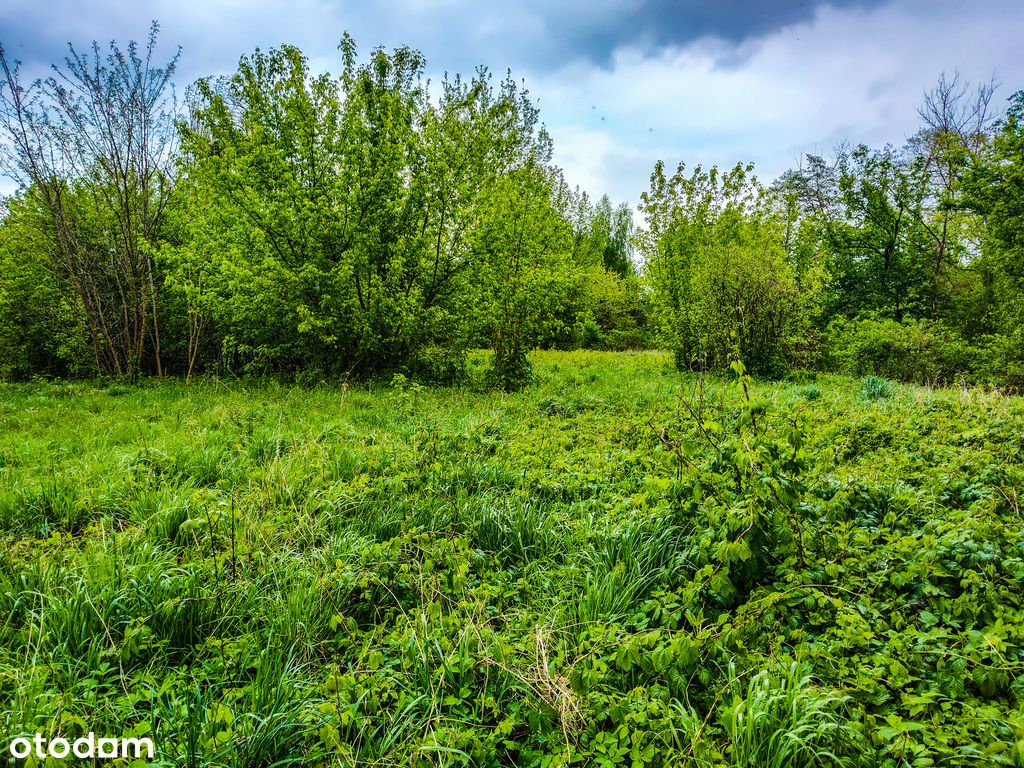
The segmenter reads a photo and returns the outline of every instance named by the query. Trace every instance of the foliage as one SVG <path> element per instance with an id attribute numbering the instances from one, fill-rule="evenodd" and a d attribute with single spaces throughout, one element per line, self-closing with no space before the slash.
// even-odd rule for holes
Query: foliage
<path id="1" fill-rule="evenodd" d="M 730 764 L 736 766 L 768 766 L 781 767 L 843 766 L 856 764 L 855 758 L 842 752 L 863 746 L 861 734 L 842 719 L 843 697 L 817 689 L 811 677 L 804 672 L 797 662 L 779 673 L 765 668 L 753 675 L 745 688 L 738 677 L 733 684 L 732 701 L 722 714 L 723 725 L 729 739 L 728 752 Z"/>
<path id="2" fill-rule="evenodd" d="M 569 228 L 553 198 L 560 186 L 557 172 L 550 167 L 552 147 L 546 132 L 536 128 L 537 111 L 529 102 L 526 92 L 518 93 L 513 84 L 506 82 L 506 101 L 519 104 L 509 134 L 512 147 L 503 172 L 489 190 L 483 203 L 474 245 L 478 258 L 478 290 L 473 297 L 482 314 L 485 332 L 491 339 L 494 351 L 492 377 L 496 387 L 509 390 L 520 389 L 529 383 L 531 376 L 527 358 L 530 330 L 538 326 L 568 269 Z"/>
<path id="3" fill-rule="evenodd" d="M 807 157 L 808 168 L 788 178 L 803 206 L 813 216 L 812 223 L 828 256 L 827 270 L 831 278 L 824 298 L 827 313 L 851 316 L 867 311 L 874 311 L 899 321 L 905 316 L 920 317 L 936 299 L 929 292 L 928 272 L 930 255 L 923 209 L 928 192 L 924 163 L 906 157 L 889 147 L 877 152 L 861 145 L 850 151 L 840 150 L 831 166 L 818 156 Z"/>
<path id="4" fill-rule="evenodd" d="M 4 202 L 0 233 L 0 378 L 0 424 L 0 719 L 7 734 L 152 733 L 160 765 L 659 766 L 1024 766 L 1024 542 L 1020 525 L 1022 401 L 1003 393 L 1023 388 L 1024 92 L 994 121 L 989 83 L 970 102 L 960 77 L 942 78 L 920 109 L 923 127 L 903 148 L 838 147 L 833 158 L 810 157 L 767 189 L 747 167 L 654 169 L 637 232 L 629 208 L 569 188 L 525 84 L 480 70 L 430 86 L 419 51 L 376 48 L 361 60 L 349 35 L 340 43 L 341 76 L 317 73 L 292 45 L 244 56 L 232 76 L 198 81 L 181 113 L 169 92 L 177 57 L 155 66 L 156 25 L 147 45 L 71 54 L 53 78 L 26 87 L 1 48 L 0 161 L 21 188 Z M 639 349 L 656 340 L 669 353 L 580 351 Z M 187 382 L 137 379 L 179 373 Z"/>
<path id="5" fill-rule="evenodd" d="M 0 232 L 0 316 L 5 319 L 0 325 L 0 379 L 24 380 L 34 375 L 65 376 L 89 370 L 89 355 L 82 342 L 86 335 L 79 319 L 75 298 L 62 293 L 60 283 L 51 270 L 46 255 L 52 246 L 47 240 L 45 224 L 40 225 L 38 210 L 22 197 L 13 197 L 7 201 L 7 210 Z"/>
<path id="6" fill-rule="evenodd" d="M 190 126 L 184 126 L 184 172 L 190 182 L 189 232 L 182 249 L 167 254 L 174 281 L 190 294 L 196 312 L 208 311 L 199 298 L 205 290 L 214 294 L 215 324 L 224 330 L 224 344 L 251 369 L 312 368 L 330 372 L 393 367 L 430 337 L 424 330 L 431 299 L 441 293 L 455 254 L 437 252 L 447 263 L 431 272 L 423 250 L 426 227 L 445 224 L 425 221 L 427 172 L 416 127 L 424 118 L 423 58 L 408 49 L 373 52 L 368 63 L 356 67 L 354 44 L 347 38 L 341 46 L 346 68 L 340 80 L 310 74 L 303 54 L 291 46 L 242 58 L 237 73 L 218 90 L 215 84 L 201 80 Z M 199 271 L 212 255 L 216 259 L 211 276 Z"/>
<path id="7" fill-rule="evenodd" d="M 687 177 L 682 163 L 672 177 L 667 180 L 660 162 L 651 177 L 651 190 L 643 195 L 641 206 L 647 220 L 646 255 L 647 280 L 654 294 L 655 316 L 662 342 L 674 351 L 680 369 L 708 369 L 725 367 L 736 346 L 753 371 L 764 374 L 781 374 L 794 353 L 794 341 L 803 335 L 807 319 L 808 293 L 816 291 L 816 280 L 808 274 L 803 281 L 784 250 L 784 222 L 773 196 L 751 176 L 752 167 L 739 165 L 727 172 L 698 167 Z"/>
<path id="8" fill-rule="evenodd" d="M 903 147 L 838 146 L 831 157 L 808 156 L 766 189 L 742 163 L 726 171 L 679 165 L 670 176 L 659 160 L 639 207 L 645 227 L 636 230 L 629 206 L 571 188 L 553 159 L 554 146 L 524 83 L 479 68 L 470 76 L 451 74 L 431 88 L 423 54 L 407 47 L 373 49 L 362 58 L 347 33 L 339 45 L 341 75 L 313 71 L 301 50 L 288 45 L 243 56 L 232 76 L 197 81 L 180 110 L 170 86 L 179 57 L 157 67 L 155 23 L 145 46 L 75 49 L 53 77 L 26 86 L 2 49 L 2 170 L 21 185 L 0 220 L 0 349 L 4 379 L 90 375 L 274 375 L 303 384 L 401 374 L 429 382 L 455 383 L 465 378 L 469 348 L 491 349 L 489 386 L 512 392 L 532 382 L 528 351 L 538 348 L 640 349 L 656 344 L 672 351 L 681 370 L 725 370 L 737 353 L 754 375 L 781 378 L 797 370 L 827 370 L 933 384 L 979 382 L 1018 392 L 1024 387 L 1019 231 L 1021 95 L 1002 116 L 991 105 L 996 86 L 943 75 L 918 108 L 922 127 Z"/>
<path id="9" fill-rule="evenodd" d="M 379 384 L 290 388 L 271 382 L 170 381 L 134 386 L 97 381 L 0 385 L 0 717 L 8 734 L 152 733 L 159 752 L 155 765 L 373 764 L 714 766 L 767 765 L 1020 765 L 1024 661 L 1024 545 L 1020 524 L 1022 401 L 990 392 L 883 384 L 888 396 L 869 400 L 859 380 L 821 374 L 813 384 L 753 381 L 740 364 L 728 379 L 676 373 L 669 354 L 573 352 L 531 354 L 534 386 L 514 394 L 423 386 L 404 376 Z M 482 379 L 490 363 L 471 355 L 466 375 Z"/>
<path id="10" fill-rule="evenodd" d="M 98 373 L 135 376 L 143 372 L 162 374 L 157 277 L 152 255 L 159 241 L 174 180 L 170 168 L 174 151 L 176 106 L 170 88 L 179 54 L 161 67 L 154 62 L 159 25 L 153 24 L 144 50 L 132 41 L 123 50 L 114 42 L 105 57 L 96 42 L 87 54 L 71 46 L 63 67 L 54 67 L 54 75 L 25 87 L 20 80 L 18 63 L 10 61 L 0 45 L 0 67 L 5 75 L 0 84 L 0 170 L 18 182 L 24 193 L 23 203 L 34 208 L 33 224 L 40 230 L 35 239 L 43 253 L 30 251 L 29 261 L 42 261 L 58 285 L 65 304 L 78 309 Z"/>
<path id="11" fill-rule="evenodd" d="M 983 214 L 988 237 L 980 260 L 985 280 L 984 296 L 990 328 L 1001 336 L 997 343 L 999 367 L 1003 372 L 1002 378 L 1019 390 L 1024 384 L 1021 371 L 1024 362 L 1024 305 L 1021 300 L 1021 292 L 1024 287 L 1024 272 L 1021 255 L 1024 250 L 1024 228 L 1022 224 L 1022 190 L 1024 186 L 1024 90 L 1011 97 L 1011 105 L 1004 120 L 1000 122 L 989 146 L 972 167 L 965 183 L 966 204 Z"/>
<path id="12" fill-rule="evenodd" d="M 312 72 L 303 53 L 292 45 L 244 56 L 231 77 L 201 80 L 189 89 L 184 112 L 167 96 L 177 57 L 163 68 L 154 66 L 156 25 L 147 45 L 81 55 L 75 49 L 55 78 L 24 87 L 16 64 L 3 57 L 3 169 L 23 187 L 0 226 L 5 247 L 4 301 L 39 299 L 23 326 L 0 321 L 0 339 L 12 362 L 2 371 L 6 378 L 96 372 L 112 375 L 276 374 L 305 381 L 404 373 L 435 381 L 458 380 L 471 344 L 494 349 L 494 385 L 514 389 L 529 381 L 526 351 L 535 346 L 644 346 L 642 315 L 631 256 L 632 221 L 628 208 L 603 198 L 595 207 L 580 190 L 571 190 L 551 161 L 552 145 L 526 88 L 508 76 L 499 83 L 482 67 L 467 79 L 455 73 L 428 89 L 423 55 L 409 48 L 375 49 L 361 60 L 349 35 L 340 42 L 341 76 Z"/>
<path id="13" fill-rule="evenodd" d="M 601 265 L 610 273 L 625 278 L 635 273 L 632 253 L 634 232 L 632 216 L 628 205 L 624 203 L 613 209 L 610 198 L 605 194 L 592 208 L 585 192 L 575 203 L 574 210 L 570 212 L 569 218 L 574 225 L 574 255 L 580 263 Z"/>
<path id="14" fill-rule="evenodd" d="M 828 368 L 855 376 L 871 374 L 892 379 L 935 384 L 950 384 L 979 367 L 984 351 L 967 344 L 954 330 L 943 324 L 924 320 L 906 320 L 901 323 L 889 318 L 862 317 L 856 320 L 837 318 L 829 328 L 823 355 Z"/>

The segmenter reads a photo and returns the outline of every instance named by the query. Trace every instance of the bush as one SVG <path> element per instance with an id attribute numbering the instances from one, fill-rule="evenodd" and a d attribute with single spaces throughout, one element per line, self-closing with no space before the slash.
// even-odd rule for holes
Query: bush
<path id="1" fill-rule="evenodd" d="M 638 328 L 631 330 L 613 330 L 608 332 L 605 337 L 605 348 L 614 351 L 624 351 L 650 348 L 651 344 L 650 340 L 644 331 Z"/>
<path id="2" fill-rule="evenodd" d="M 574 335 L 577 348 L 590 349 L 602 349 L 606 348 L 606 339 L 601 327 L 589 312 L 578 319 L 574 330 Z"/>
<path id="3" fill-rule="evenodd" d="M 812 383 L 818 380 L 818 373 L 812 370 L 808 370 L 804 368 L 794 368 L 787 372 L 784 378 L 785 381 L 800 384 Z"/>
<path id="4" fill-rule="evenodd" d="M 488 386 L 502 391 L 511 392 L 520 390 L 530 385 L 533 381 L 532 368 L 524 348 L 503 348 L 499 347 L 495 351 L 492 361 L 492 366 L 487 375 Z"/>
<path id="5" fill-rule="evenodd" d="M 749 166 L 739 165 L 721 174 L 716 167 L 705 171 L 698 165 L 688 177 L 682 164 L 670 180 L 665 177 L 663 163 L 656 165 L 652 186 L 641 207 L 651 232 L 661 233 L 647 244 L 645 276 L 651 289 L 651 318 L 662 345 L 674 351 L 679 370 L 724 369 L 734 360 L 736 348 L 747 369 L 756 376 L 781 377 L 792 363 L 804 364 L 806 338 L 822 281 L 812 269 L 798 269 L 787 254 L 786 225 L 771 192 L 760 185 Z"/>
<path id="6" fill-rule="evenodd" d="M 1011 393 L 1024 393 L 1024 330 L 1019 329 L 1010 335 L 996 334 L 986 337 L 978 362 L 978 372 L 974 378 L 980 382 L 997 386 Z"/>
<path id="7" fill-rule="evenodd" d="M 417 350 L 413 355 L 411 366 L 411 371 L 415 377 L 428 383 L 445 384 L 456 384 L 465 380 L 467 371 L 466 364 L 466 355 L 464 350 L 457 348 L 435 345 L 427 345 Z"/>
<path id="8" fill-rule="evenodd" d="M 875 376 L 899 381 L 936 384 L 948 384 L 965 374 L 973 374 L 983 360 L 982 350 L 970 345 L 956 332 L 940 323 L 914 319 L 901 322 L 891 319 L 865 317 L 854 320 L 839 317 L 829 325 L 823 356 L 824 367 L 853 376 Z"/>

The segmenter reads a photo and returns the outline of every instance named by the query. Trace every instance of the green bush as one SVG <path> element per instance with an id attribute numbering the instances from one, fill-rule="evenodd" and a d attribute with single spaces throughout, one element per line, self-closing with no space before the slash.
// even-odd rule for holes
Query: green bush
<path id="1" fill-rule="evenodd" d="M 434 345 L 428 345 L 417 350 L 413 355 L 411 371 L 415 377 L 429 383 L 444 384 L 455 384 L 464 381 L 467 375 L 466 356 L 464 349 Z"/>
<path id="2" fill-rule="evenodd" d="M 995 385 L 1011 393 L 1024 393 L 1024 330 L 1018 329 L 1010 335 L 994 334 L 985 338 L 982 352 L 979 356 L 978 371 L 975 377 L 980 383 Z"/>
<path id="3" fill-rule="evenodd" d="M 652 188 L 641 206 L 650 229 L 663 234 L 646 245 L 645 276 L 651 289 L 652 319 L 661 345 L 674 351 L 679 370 L 726 369 L 738 351 L 749 371 L 758 376 L 782 377 L 791 363 L 801 364 L 821 278 L 810 269 L 798 269 L 788 257 L 785 238 L 786 226 L 771 191 L 764 189 L 752 174 L 752 166 L 739 165 L 722 174 L 714 167 L 705 172 L 699 165 L 687 177 L 684 164 L 667 180 L 663 163 L 658 163 L 652 176 Z"/>
<path id="4" fill-rule="evenodd" d="M 574 331 L 574 335 L 577 347 L 585 349 L 602 349 L 606 347 L 606 339 L 601 327 L 590 313 L 585 313 L 577 322 Z"/>
<path id="5" fill-rule="evenodd" d="M 900 381 L 935 384 L 949 384 L 965 374 L 970 375 L 977 370 L 983 358 L 983 352 L 965 341 L 958 333 L 940 323 L 921 320 L 906 320 L 902 322 L 886 318 L 865 317 L 853 320 L 838 318 L 829 325 L 822 361 L 827 368 L 854 376 L 872 375 Z"/>
<path id="6" fill-rule="evenodd" d="M 613 330 L 608 332 L 605 336 L 605 344 L 604 348 L 613 351 L 621 351 L 645 349 L 650 348 L 651 344 L 650 340 L 645 332 L 641 328 L 627 330 Z"/>

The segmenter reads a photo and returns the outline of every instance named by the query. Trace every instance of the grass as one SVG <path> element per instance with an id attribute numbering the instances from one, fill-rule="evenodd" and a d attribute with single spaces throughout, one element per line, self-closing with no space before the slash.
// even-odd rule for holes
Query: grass
<path id="1" fill-rule="evenodd" d="M 408 381 L 302 389 L 271 382 L 54 382 L 0 387 L 0 731 L 15 735 L 153 734 L 160 765 L 214 766 L 327 765 L 788 765 L 1024 765 L 1024 542 L 1021 510 L 1024 401 L 982 391 L 927 389 L 820 375 L 813 383 L 755 382 L 748 408 L 735 381 L 678 374 L 661 353 L 535 353 L 535 384 L 520 394 L 422 386 Z"/>
<path id="2" fill-rule="evenodd" d="M 762 766 L 766 768 L 810 768 L 814 766 L 840 766 L 853 764 L 853 759 L 837 754 L 837 748 L 862 745 L 858 732 L 842 720 L 841 713 L 846 699 L 817 688 L 811 676 L 803 671 L 798 663 L 793 663 L 781 670 L 764 669 L 753 675 L 745 687 L 738 678 L 734 683 L 732 701 L 723 711 L 721 717 L 729 739 L 728 752 L 731 766 Z"/>

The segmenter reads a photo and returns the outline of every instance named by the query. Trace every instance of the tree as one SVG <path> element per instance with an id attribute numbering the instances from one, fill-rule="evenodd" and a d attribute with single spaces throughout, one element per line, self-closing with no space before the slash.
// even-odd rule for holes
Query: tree
<path id="1" fill-rule="evenodd" d="M 376 371 L 404 363 L 422 339 L 426 306 L 438 298 L 445 275 L 427 272 L 424 257 L 429 236 L 427 176 L 421 127 L 426 115 L 422 57 L 409 49 L 375 50 L 366 64 L 356 66 L 354 43 L 347 36 L 341 46 L 344 63 L 343 77 L 311 76 L 303 53 L 291 46 L 243 57 L 235 74 L 223 84 L 201 81 L 189 124 L 181 126 L 184 138 L 183 170 L 200 205 L 185 250 L 223 255 L 215 279 L 206 281 L 221 295 L 224 342 L 249 370 Z M 176 280 L 196 293 L 199 287 L 190 275 L 198 259 L 182 252 L 177 258 Z"/>
<path id="2" fill-rule="evenodd" d="M 608 270 L 624 278 L 634 273 L 632 258 L 633 221 L 629 206 L 624 203 L 613 209 L 609 196 L 605 194 L 589 214 L 589 227 L 587 247 L 594 260 Z"/>
<path id="3" fill-rule="evenodd" d="M 3 207 L 0 225 L 0 319 L 0 379 L 25 379 L 34 375 L 67 376 L 88 368 L 88 351 L 82 342 L 86 337 L 75 295 L 64 295 L 46 260 L 54 246 L 50 238 L 44 212 L 16 194 Z"/>
<path id="4" fill-rule="evenodd" d="M 485 335 L 496 348 L 498 361 L 522 360 L 535 325 L 534 265 L 549 252 L 545 231 L 562 228 L 552 198 L 555 177 L 550 166 L 550 140 L 537 126 L 537 111 L 510 77 L 496 89 L 484 68 L 469 79 L 445 77 L 436 102 L 428 98 L 422 56 L 407 48 L 374 50 L 365 63 L 357 64 L 355 44 L 347 35 L 340 46 L 343 60 L 342 77 L 311 76 L 301 51 L 288 46 L 242 58 L 237 73 L 224 82 L 201 81 L 188 124 L 183 125 L 182 176 L 193 204 L 184 218 L 189 232 L 167 255 L 169 278 L 191 310 L 190 336 L 212 327 L 224 335 L 220 346 L 248 370 L 378 373 L 398 369 L 446 379 L 457 377 L 471 335 Z M 516 377 L 498 376 L 504 386 Z"/>
<path id="5" fill-rule="evenodd" d="M 817 286 L 811 281 L 801 285 L 783 247 L 785 223 L 776 199 L 751 176 L 752 166 L 739 165 L 722 174 L 715 166 L 706 172 L 698 165 L 688 177 L 682 163 L 671 178 L 666 178 L 662 162 L 657 164 L 651 178 L 651 190 L 642 196 L 641 208 L 647 224 L 642 240 L 645 257 L 645 277 L 654 295 L 655 319 L 662 341 L 674 350 L 678 368 L 722 368 L 730 363 L 737 351 L 751 372 L 776 375 L 785 367 L 794 339 L 800 337 L 805 319 L 806 296 Z"/>
<path id="6" fill-rule="evenodd" d="M 63 67 L 54 67 L 54 75 L 24 87 L 19 78 L 19 63 L 10 61 L 0 47 L 0 64 L 4 77 L 0 85 L 0 128 L 4 137 L 0 168 L 21 184 L 27 203 L 46 213 L 43 226 L 48 249 L 46 267 L 64 291 L 75 296 L 84 319 L 96 368 L 102 373 L 133 376 L 145 371 L 162 373 L 157 297 L 159 288 L 153 257 L 173 186 L 174 119 L 176 109 L 171 82 L 179 54 L 162 67 L 154 64 L 158 27 L 154 22 L 144 51 L 133 41 L 123 50 L 114 42 L 105 57 L 95 42 L 87 54 L 71 46 Z"/>
<path id="7" fill-rule="evenodd" d="M 538 109 L 530 102 L 527 91 L 521 88 L 509 77 L 502 82 L 499 108 L 502 118 L 498 130 L 497 175 L 482 199 L 474 241 L 477 287 L 474 303 L 480 308 L 494 354 L 492 375 L 495 385 L 506 390 L 520 389 L 531 379 L 527 351 L 543 319 L 551 314 L 552 298 L 567 281 L 568 257 L 572 249 L 572 227 L 563 214 L 568 204 L 567 191 L 559 171 L 551 165 L 552 143 L 546 131 L 538 126 Z"/>
<path id="8" fill-rule="evenodd" d="M 929 237 L 923 222 L 925 201 L 929 193 L 928 176 L 921 161 L 887 147 L 878 152 L 861 145 L 851 151 L 841 147 L 831 165 L 818 156 L 807 156 L 805 167 L 788 176 L 786 183 L 795 190 L 804 214 L 812 218 L 831 278 L 825 298 L 827 316 L 848 316 L 876 312 L 899 321 L 905 316 L 924 317 L 934 305 Z"/>
<path id="9" fill-rule="evenodd" d="M 1012 97 L 1005 118 L 998 123 L 990 144 L 980 153 L 964 180 L 964 204 L 983 217 L 986 235 L 981 257 L 989 278 L 989 296 L 994 328 L 999 333 L 995 341 L 995 366 L 1003 380 L 1018 388 L 1024 385 L 1024 304 L 1021 298 L 1024 293 L 1024 91 L 1018 91 Z"/>
<path id="10" fill-rule="evenodd" d="M 990 102 L 998 85 L 992 79 L 974 88 L 955 71 L 951 78 L 942 73 L 936 85 L 925 94 L 917 110 L 924 126 L 909 143 L 908 150 L 918 158 L 930 179 L 930 191 L 921 210 L 921 226 L 931 242 L 932 316 L 952 309 L 958 294 L 965 290 L 963 275 L 980 251 L 981 227 L 977 217 L 962 204 L 964 176 L 988 143 L 995 115 Z"/>

